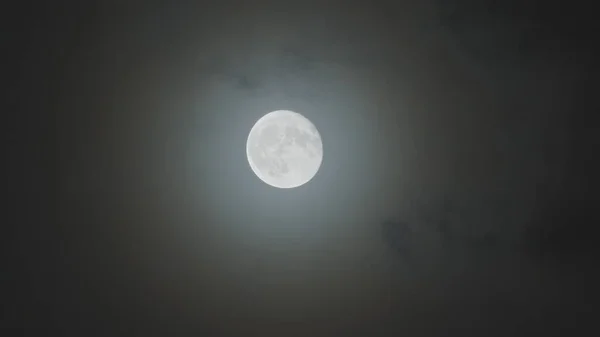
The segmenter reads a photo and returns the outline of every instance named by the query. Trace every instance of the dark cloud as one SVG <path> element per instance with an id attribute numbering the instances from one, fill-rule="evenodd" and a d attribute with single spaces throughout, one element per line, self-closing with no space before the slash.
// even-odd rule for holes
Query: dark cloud
<path id="1" fill-rule="evenodd" d="M 94 5 L 50 6 L 17 20 L 13 68 L 9 73 L 10 112 L 23 118 L 26 131 L 10 133 L 11 144 L 34 150 L 32 155 L 21 154 L 9 166 L 31 159 L 26 179 L 9 179 L 29 205 L 17 217 L 30 220 L 27 225 L 15 224 L 13 261 L 14 309 L 7 318 L 23 335 L 40 331 L 79 335 L 147 334 L 172 335 L 198 334 L 325 335 L 552 335 L 582 329 L 590 299 L 594 223 L 592 177 L 596 175 L 597 132 L 582 111 L 589 111 L 582 87 L 592 87 L 588 69 L 590 54 L 575 41 L 579 30 L 531 5 L 474 1 L 352 2 L 290 2 L 274 1 L 144 5 L 105 1 Z M 249 129 L 264 114 L 277 108 L 298 111 L 315 123 L 323 139 L 324 163 L 312 182 L 288 193 L 269 188 L 253 175 L 244 154 Z M 42 198 L 41 179 L 54 187 L 44 212 L 34 212 L 32 202 Z"/>

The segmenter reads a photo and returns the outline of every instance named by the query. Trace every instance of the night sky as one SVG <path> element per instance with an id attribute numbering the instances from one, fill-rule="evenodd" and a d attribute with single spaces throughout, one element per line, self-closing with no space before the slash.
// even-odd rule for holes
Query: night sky
<path id="1" fill-rule="evenodd" d="M 564 336 L 587 331 L 596 301 L 592 295 L 597 217 L 591 210 L 592 174 L 597 171 L 598 129 L 590 121 L 591 54 L 590 25 L 585 8 L 554 8 L 485 1 L 295 1 L 225 1 L 165 2 L 162 6 L 122 1 L 51 3 L 6 11 L 8 27 L 3 50 L 11 57 L 5 77 L 9 119 L 7 188 L 16 191 L 8 198 L 25 206 L 6 216 L 7 262 L 2 278 L 9 295 L 3 298 L 2 328 L 12 331 L 5 336 L 486 336 Z M 280 109 L 298 111 L 313 122 L 322 136 L 324 156 L 320 170 L 308 184 L 290 190 L 270 187 L 255 176 L 246 160 L 246 140 L 252 126 L 263 114 Z"/>

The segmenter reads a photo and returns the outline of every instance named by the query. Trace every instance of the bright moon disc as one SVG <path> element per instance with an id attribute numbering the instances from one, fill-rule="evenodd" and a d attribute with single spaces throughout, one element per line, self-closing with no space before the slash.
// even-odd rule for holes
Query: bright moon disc
<path id="1" fill-rule="evenodd" d="M 315 176 L 322 162 L 323 151 L 321 137 L 315 126 L 306 118 L 298 113 L 286 110 L 279 110 L 268 113 L 258 120 L 252 128 L 247 139 L 246 149 L 248 161 L 253 171 L 261 180 L 269 185 L 279 188 L 294 188 L 305 184 Z"/>

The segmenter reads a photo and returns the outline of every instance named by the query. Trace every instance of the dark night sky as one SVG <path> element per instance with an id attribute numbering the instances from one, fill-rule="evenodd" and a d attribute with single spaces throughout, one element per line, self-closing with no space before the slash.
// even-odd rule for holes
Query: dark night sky
<path id="1" fill-rule="evenodd" d="M 7 299 L 1 325 L 16 332 L 6 335 L 147 336 L 493 336 L 572 335 L 587 328 L 595 302 L 592 292 L 593 215 L 590 211 L 591 173 L 596 172 L 597 130 L 588 120 L 591 49 L 584 9 L 516 6 L 485 1 L 428 1 L 390 3 L 307 1 L 166 2 L 162 6 L 111 1 L 33 6 L 9 12 L 8 52 L 14 59 L 7 72 L 8 109 L 18 118 L 8 135 L 12 159 L 7 167 L 20 179 L 7 179 L 16 201 L 26 205 L 9 224 Z M 298 189 L 279 190 L 262 183 L 252 172 L 245 157 L 245 141 L 254 122 L 268 111 L 287 108 L 304 114 L 318 127 L 324 142 L 324 162 L 314 180 Z"/>

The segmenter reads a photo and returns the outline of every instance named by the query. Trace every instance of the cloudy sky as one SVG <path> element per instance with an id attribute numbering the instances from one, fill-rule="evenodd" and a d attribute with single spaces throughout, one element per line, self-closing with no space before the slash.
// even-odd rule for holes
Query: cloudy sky
<path id="1" fill-rule="evenodd" d="M 360 2 L 223 1 L 212 3 L 175 2 L 157 6 L 107 1 L 94 5 L 77 4 L 20 11 L 24 18 L 12 26 L 18 47 L 12 95 L 16 106 L 34 127 L 53 135 L 45 142 L 22 143 L 43 156 L 45 173 L 53 187 L 51 221 L 43 213 L 27 216 L 27 225 L 18 226 L 12 257 L 17 282 L 16 302 L 5 318 L 24 332 L 55 331 L 60 335 L 158 335 L 365 336 L 514 335 L 574 331 L 585 317 L 589 303 L 589 264 L 586 204 L 592 128 L 574 114 L 584 105 L 581 94 L 590 55 L 573 42 L 577 30 L 558 26 L 554 19 L 523 7 L 495 6 L 474 1 L 442 2 L 432 1 Z M 250 170 L 244 147 L 250 128 L 263 115 L 278 108 L 296 111 L 311 119 L 323 137 L 324 159 L 318 174 L 307 185 L 282 191 L 264 184 Z"/>

